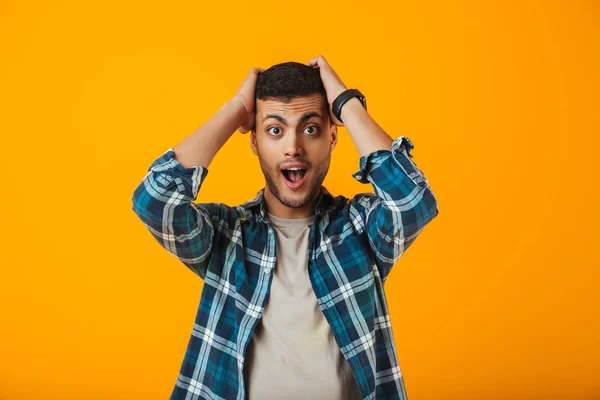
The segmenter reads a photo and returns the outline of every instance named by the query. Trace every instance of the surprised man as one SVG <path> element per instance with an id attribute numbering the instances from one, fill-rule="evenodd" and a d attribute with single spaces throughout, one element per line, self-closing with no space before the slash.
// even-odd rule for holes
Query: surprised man
<path id="1" fill-rule="evenodd" d="M 368 115 L 365 96 L 358 89 L 348 89 L 322 55 L 305 64 L 290 62 L 273 65 L 269 69 L 253 68 L 231 100 L 224 104 L 210 119 L 173 148 L 169 148 L 150 165 L 148 172 L 133 194 L 133 210 L 158 242 L 205 282 L 192 333 L 171 399 L 407 399 L 389 318 L 384 283 L 393 266 L 430 221 L 438 215 L 437 202 L 422 171 L 412 160 L 413 143 L 403 135 L 394 140 Z M 236 131 L 249 135 L 251 151 L 256 155 L 266 182 L 254 198 L 236 206 L 195 201 L 215 155 Z M 361 193 L 349 198 L 332 195 L 323 185 L 341 126 L 345 126 L 360 154 L 359 170 L 352 175 L 359 182 L 372 184 L 373 193 Z M 243 179 L 243 165 L 234 165 L 231 180 Z"/>

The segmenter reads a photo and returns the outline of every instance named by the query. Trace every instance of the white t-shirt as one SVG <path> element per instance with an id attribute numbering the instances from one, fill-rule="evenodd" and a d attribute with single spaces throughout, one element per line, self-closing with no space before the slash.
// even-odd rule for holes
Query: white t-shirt
<path id="1" fill-rule="evenodd" d="M 276 255 L 277 259 L 270 291 L 262 317 L 259 321 L 247 349 L 244 375 L 249 400 L 283 399 L 287 400 L 302 399 L 352 400 L 361 398 L 360 392 L 348 363 L 340 352 L 329 325 L 320 309 L 308 275 L 308 240 L 314 216 L 300 219 L 284 219 L 267 214 L 275 230 L 277 244 Z"/>

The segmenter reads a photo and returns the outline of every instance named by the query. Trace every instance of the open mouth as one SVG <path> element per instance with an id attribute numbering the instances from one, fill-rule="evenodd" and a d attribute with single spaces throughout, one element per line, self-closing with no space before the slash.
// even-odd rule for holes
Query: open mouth
<path id="1" fill-rule="evenodd" d="M 280 170 L 284 181 L 289 188 L 293 190 L 297 189 L 301 187 L 305 181 L 307 176 L 307 169 L 302 167 L 293 167 L 289 168 Z"/>

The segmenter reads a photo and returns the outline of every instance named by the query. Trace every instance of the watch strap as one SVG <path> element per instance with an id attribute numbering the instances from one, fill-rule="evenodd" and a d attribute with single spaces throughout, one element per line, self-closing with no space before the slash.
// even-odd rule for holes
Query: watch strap
<path id="1" fill-rule="evenodd" d="M 365 96 L 357 89 L 347 89 L 338 95 L 336 99 L 332 102 L 332 112 L 337 119 L 341 122 L 343 122 L 341 118 L 341 110 L 344 104 L 349 100 L 354 97 L 358 97 L 362 104 L 365 109 L 367 109 Z"/>

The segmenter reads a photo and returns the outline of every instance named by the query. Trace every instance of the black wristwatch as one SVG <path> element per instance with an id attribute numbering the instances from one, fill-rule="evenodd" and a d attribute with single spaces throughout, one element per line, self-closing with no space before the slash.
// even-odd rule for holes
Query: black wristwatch
<path id="1" fill-rule="evenodd" d="M 367 109 L 365 96 L 357 89 L 347 89 L 339 95 L 337 97 L 332 104 L 332 111 L 334 115 L 339 121 L 343 122 L 341 118 L 341 110 L 343 105 L 349 100 L 354 97 L 358 97 L 360 100 L 364 108 Z"/>

